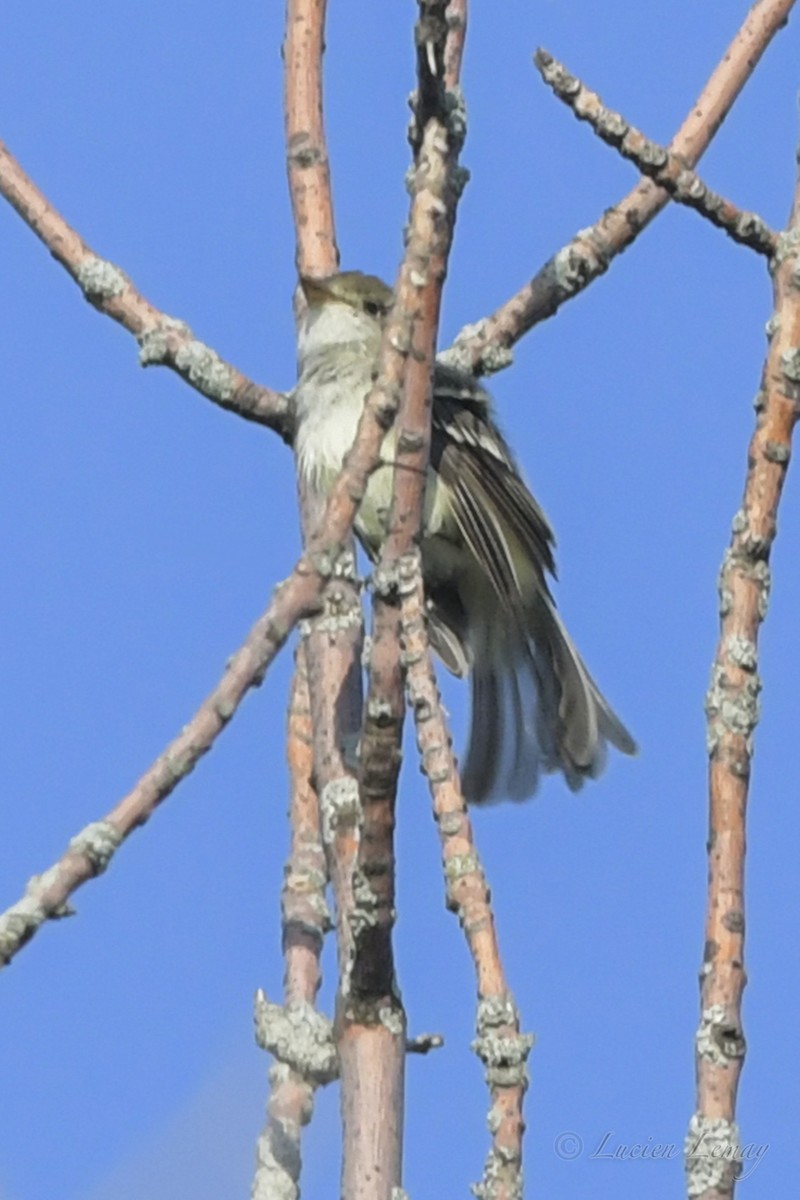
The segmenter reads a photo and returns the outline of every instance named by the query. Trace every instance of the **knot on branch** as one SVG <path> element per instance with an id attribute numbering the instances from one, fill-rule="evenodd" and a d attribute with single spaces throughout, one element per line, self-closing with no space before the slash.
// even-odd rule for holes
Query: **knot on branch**
<path id="1" fill-rule="evenodd" d="M 325 894 L 327 877 L 324 871 L 309 866 L 304 868 L 286 869 L 281 901 L 284 929 L 284 945 L 295 931 L 315 939 L 321 944 L 324 935 L 334 927 Z"/>
<path id="2" fill-rule="evenodd" d="M 800 227 L 793 227 L 779 233 L 773 255 L 770 264 L 770 270 L 773 272 L 789 259 L 797 256 L 800 252 Z M 800 264 L 793 271 L 791 283 L 795 286 L 800 286 L 800 279 L 798 275 Z"/>
<path id="3" fill-rule="evenodd" d="M 251 1200 L 298 1200 L 300 1193 L 297 1183 L 301 1169 L 299 1147 L 293 1130 L 287 1130 L 273 1121 L 265 1133 L 259 1137 L 256 1152 L 257 1165 L 251 1193 Z"/>
<path id="4" fill-rule="evenodd" d="M 450 347 L 437 355 L 437 362 L 463 373 L 491 375 L 513 364 L 513 352 L 507 347 L 487 339 L 487 321 L 482 321 L 464 326 Z M 474 360 L 473 347 L 477 344 L 482 347 L 477 365 Z"/>
<path id="5" fill-rule="evenodd" d="M 800 383 L 800 350 L 796 349 L 785 351 L 781 356 L 781 368 L 785 377 L 793 384 Z"/>
<path id="6" fill-rule="evenodd" d="M 308 131 L 303 130 L 294 134 L 289 138 L 287 150 L 287 158 L 290 164 L 300 169 L 308 169 L 326 163 L 327 159 L 323 147 L 317 144 Z"/>
<path id="7" fill-rule="evenodd" d="M 737 574 L 755 584 L 758 590 L 757 608 L 759 619 L 763 621 L 767 612 L 771 587 L 771 574 L 768 564 L 763 557 L 750 554 L 747 546 L 743 544 L 741 548 L 727 549 L 723 558 L 718 579 L 718 591 L 720 603 L 720 615 L 723 619 L 730 613 L 733 604 L 732 575 Z"/>
<path id="8" fill-rule="evenodd" d="M 735 550 L 738 558 L 752 561 L 766 559 L 774 539 L 774 523 L 771 531 L 764 533 L 758 532 L 751 524 L 746 509 L 742 508 L 735 515 L 732 521 L 732 532 L 735 542 Z"/>
<path id="9" fill-rule="evenodd" d="M 562 97 L 571 97 L 576 95 L 581 91 L 582 85 L 579 79 L 574 76 L 546 50 L 540 48 L 535 52 L 533 60 L 543 79 L 553 90 L 556 94 Z"/>
<path id="10" fill-rule="evenodd" d="M 757 664 L 757 648 L 755 642 L 750 639 L 738 634 L 731 634 L 724 643 L 726 653 L 731 662 L 745 670 L 751 672 L 755 671 Z"/>
<path id="11" fill-rule="evenodd" d="M 375 567 L 371 577 L 372 588 L 375 594 L 388 603 L 397 603 L 399 598 L 399 565 L 396 561 L 382 562 Z"/>
<path id="12" fill-rule="evenodd" d="M 175 366 L 188 380 L 195 387 L 211 398 L 224 403 L 230 401 L 235 391 L 235 378 L 233 370 L 224 362 L 215 351 L 197 339 L 190 339 L 179 346 L 175 355 Z"/>
<path id="13" fill-rule="evenodd" d="M 548 261 L 543 270 L 544 277 L 548 284 L 552 281 L 559 304 L 584 288 L 595 278 L 607 270 L 613 255 L 611 246 L 603 237 L 598 227 L 579 230 L 573 240 Z"/>
<path id="14" fill-rule="evenodd" d="M 286 1065 L 313 1086 L 320 1086 L 330 1082 L 338 1076 L 338 1059 L 335 1048 L 332 1023 L 305 1001 L 294 1001 L 281 1005 L 270 1002 L 261 988 L 256 993 L 254 1005 L 255 1033 L 257 1044 L 272 1054 L 278 1062 Z"/>
<path id="15" fill-rule="evenodd" d="M 358 781 L 354 776 L 344 775 L 329 781 L 323 788 L 320 794 L 320 806 L 322 821 L 323 838 L 326 844 L 330 844 L 337 828 L 348 825 L 357 825 L 361 818 L 361 806 Z"/>
<path id="16" fill-rule="evenodd" d="M 486 1079 L 490 1087 L 527 1087 L 527 1075 L 526 1062 L 535 1040 L 534 1035 L 520 1033 L 518 1012 L 512 998 L 506 994 L 482 997 L 478 1004 L 476 1024 L 477 1037 L 472 1043 L 472 1049 L 480 1058 L 486 1069 Z"/>
<path id="17" fill-rule="evenodd" d="M 388 877 L 391 871 L 391 861 L 381 863 L 370 863 L 368 871 L 358 866 L 353 872 L 352 883 L 354 907 L 348 918 L 355 942 L 359 944 L 367 931 L 379 927 L 390 928 L 396 920 L 396 910 L 387 904 L 385 895 L 373 885 L 373 880 L 380 877 Z"/>
<path id="18" fill-rule="evenodd" d="M 123 840 L 121 833 L 114 825 L 107 821 L 98 821 L 88 825 L 69 841 L 70 850 L 85 857 L 91 865 L 94 876 L 105 871 L 113 855 Z"/>
<path id="19" fill-rule="evenodd" d="M 523 1177 L 521 1169 L 521 1155 L 516 1146 L 508 1146 L 494 1143 L 487 1156 L 481 1181 L 472 1185 L 470 1189 L 477 1200 L 496 1200 L 501 1197 L 505 1200 L 523 1200 Z"/>
<path id="20" fill-rule="evenodd" d="M 141 367 L 170 363 L 176 342 L 193 338 L 189 325 L 179 319 L 163 316 L 158 322 L 138 335 L 137 340 L 139 347 L 139 360 Z"/>
<path id="21" fill-rule="evenodd" d="M 457 86 L 446 91 L 444 96 L 445 122 L 449 135 L 452 148 L 458 152 L 462 149 L 466 139 L 467 127 L 467 112 L 465 96 L 461 87 Z M 463 183 L 459 191 L 463 190 Z"/>
<path id="22" fill-rule="evenodd" d="M 684 1147 L 688 1197 L 698 1197 L 712 1191 L 731 1192 L 740 1170 L 741 1152 L 740 1133 L 738 1125 L 725 1118 L 710 1118 L 696 1112 L 691 1118 Z"/>
<path id="23" fill-rule="evenodd" d="M 409 596 L 415 591 L 421 581 L 421 555 L 419 549 L 415 547 L 404 554 L 397 561 L 398 590 L 401 597 Z"/>
<path id="24" fill-rule="evenodd" d="M 705 709 L 708 720 L 707 747 L 710 757 L 716 756 L 722 742 L 729 736 L 742 736 L 745 740 L 745 753 L 748 760 L 753 754 L 752 735 L 758 723 L 760 715 L 758 696 L 761 689 L 761 682 L 757 676 L 749 676 L 741 683 L 734 684 L 730 679 L 724 666 L 715 662 L 712 666 L 710 685 L 706 696 Z"/>
<path id="25" fill-rule="evenodd" d="M 696 1033 L 696 1046 L 698 1054 L 718 1066 L 728 1066 L 732 1060 L 744 1057 L 746 1050 L 745 1038 L 740 1024 L 728 1018 L 725 1007 L 719 1003 L 703 1010 L 699 1027 Z"/>
<path id="26" fill-rule="evenodd" d="M 89 302 L 96 305 L 120 295 L 128 285 L 128 278 L 121 269 L 109 261 L 91 254 L 82 260 L 75 272 L 75 278 Z"/>

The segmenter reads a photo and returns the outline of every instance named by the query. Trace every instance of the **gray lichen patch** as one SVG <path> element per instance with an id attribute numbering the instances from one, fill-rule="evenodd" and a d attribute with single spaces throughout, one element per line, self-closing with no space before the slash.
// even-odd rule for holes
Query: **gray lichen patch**
<path id="1" fill-rule="evenodd" d="M 293 1001 L 283 1006 L 270 1002 L 260 988 L 255 996 L 254 1011 L 257 1044 L 272 1053 L 278 1061 L 294 1070 L 305 1079 L 316 1086 L 330 1082 L 338 1076 L 338 1063 L 331 1022 L 305 1001 Z"/>
<path id="2" fill-rule="evenodd" d="M 109 261 L 94 255 L 88 255 L 80 264 L 75 273 L 75 278 L 88 300 L 94 303 L 113 298 L 122 293 L 128 285 L 128 279 L 122 270 Z"/>

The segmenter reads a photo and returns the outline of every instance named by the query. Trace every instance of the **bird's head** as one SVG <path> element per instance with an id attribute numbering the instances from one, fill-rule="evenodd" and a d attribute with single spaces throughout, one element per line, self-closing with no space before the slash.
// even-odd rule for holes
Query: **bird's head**
<path id="1" fill-rule="evenodd" d="M 382 330 L 393 300 L 392 290 L 378 277 L 357 271 L 345 271 L 321 278 L 301 276 L 300 285 L 308 307 L 300 325 L 299 336 L 301 358 L 332 346 L 357 344 L 377 353 Z"/>

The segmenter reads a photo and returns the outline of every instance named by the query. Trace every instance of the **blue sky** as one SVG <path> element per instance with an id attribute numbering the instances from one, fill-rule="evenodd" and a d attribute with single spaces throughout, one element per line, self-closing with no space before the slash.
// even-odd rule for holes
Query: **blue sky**
<path id="1" fill-rule="evenodd" d="M 740 498 L 772 295 L 762 262 L 686 211 L 667 210 L 601 281 L 524 340 L 513 367 L 492 383 L 504 427 L 558 533 L 559 606 L 591 669 L 642 745 L 637 761 L 614 759 L 605 777 L 575 798 L 551 778 L 534 802 L 476 813 L 475 824 L 493 892 L 505 960 L 527 1029 L 535 1032 L 526 1157 L 530 1193 L 556 1200 L 587 1194 L 660 1200 L 682 1192 L 682 1161 L 612 1162 L 591 1157 L 598 1144 L 682 1143 L 693 1104 L 693 1060 L 705 886 L 706 764 L 703 701 L 717 630 L 716 574 Z M 292 458 L 275 436 L 217 410 L 165 371 L 138 369 L 133 339 L 93 311 L 7 205 L 0 209 L 0 296 L 5 434 L 0 447 L 2 687 L 0 907 L 61 853 L 70 836 L 119 798 L 196 707 L 298 553 Z M 291 658 L 285 653 L 208 758 L 77 902 L 78 917 L 45 930 L 0 980 L 0 1199 L 211 1200 L 248 1194 L 268 1063 L 251 1039 L 252 992 L 281 990 L 278 899 L 287 836 L 283 725 Z M 0 134 L 51 199 L 97 251 L 121 265 L 150 298 L 256 379 L 280 388 L 293 383 L 293 243 L 283 165 L 279 5 L 76 3 L 66 10 L 6 2 Z M 444 308 L 442 343 L 509 295 L 552 253 L 630 188 L 636 174 L 551 97 L 530 65 L 542 44 L 653 138 L 670 138 L 748 9 L 746 2 L 514 1 L 473 7 L 464 77 L 471 125 L 463 160 L 473 175 L 461 207 Z M 752 786 L 745 1025 L 749 1048 L 739 1103 L 744 1141 L 770 1146 L 742 1195 L 773 1196 L 795 1161 L 797 1023 L 782 1013 L 800 978 L 788 944 L 797 927 L 795 738 L 800 504 L 790 472 L 773 559 L 774 593 L 760 648 L 764 692 Z M 405 1183 L 415 1200 L 467 1193 L 488 1148 L 481 1068 L 469 1050 L 474 1014 L 473 974 L 456 922 L 446 912 L 430 803 L 409 742 L 399 814 L 398 969 L 412 1032 L 441 1030 L 446 1048 L 409 1066 Z M 406 96 L 413 84 L 412 5 L 334 4 L 328 37 L 327 110 L 342 263 L 394 276 L 406 207 Z M 779 35 L 700 167 L 710 184 L 780 227 L 790 207 L 797 131 L 798 22 Z M 329 1090 L 306 1137 L 305 1196 L 336 1195 L 338 1098 Z M 466 720 L 465 688 L 447 682 L 445 695 L 461 743 Z M 561 1133 L 578 1133 L 585 1151 L 567 1162 L 553 1148 Z M 329 946 L 324 1001 L 331 1003 L 333 959 Z"/>

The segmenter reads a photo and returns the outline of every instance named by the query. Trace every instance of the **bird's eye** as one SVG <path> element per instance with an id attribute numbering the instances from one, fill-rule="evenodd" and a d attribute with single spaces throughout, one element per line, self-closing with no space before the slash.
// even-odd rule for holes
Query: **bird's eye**
<path id="1" fill-rule="evenodd" d="M 381 305 L 377 301 L 368 300 L 364 302 L 364 309 L 366 313 L 373 316 L 377 316 L 381 314 L 383 310 Z"/>

